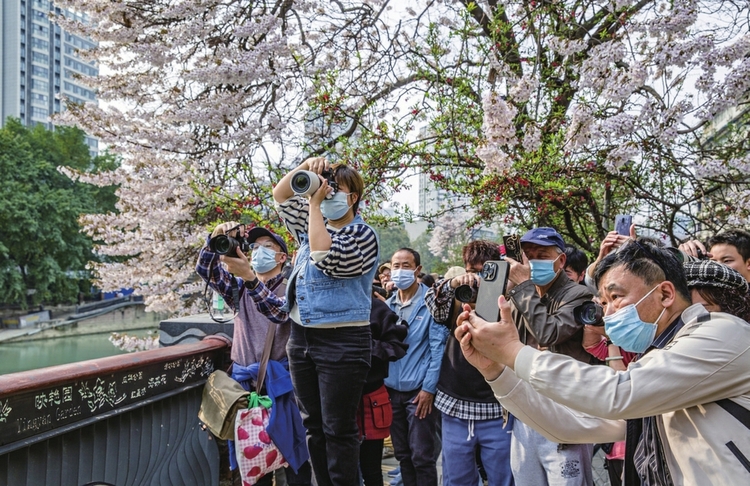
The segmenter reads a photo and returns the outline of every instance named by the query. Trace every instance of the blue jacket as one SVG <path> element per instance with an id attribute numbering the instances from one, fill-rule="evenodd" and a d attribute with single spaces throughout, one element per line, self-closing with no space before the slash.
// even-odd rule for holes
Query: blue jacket
<path id="1" fill-rule="evenodd" d="M 339 278 L 328 276 L 311 262 L 309 239 L 307 234 L 299 234 L 300 246 L 296 258 L 296 263 L 288 284 L 286 293 L 287 311 L 291 309 L 290 303 L 296 302 L 303 326 L 361 321 L 369 322 L 371 308 L 372 282 L 378 267 L 374 264 L 369 271 L 353 278 Z M 350 224 L 366 224 L 358 214 Z"/>
<path id="2" fill-rule="evenodd" d="M 289 372 L 285 367 L 286 361 L 282 362 L 269 360 L 266 372 L 265 384 L 266 394 L 273 400 L 273 405 L 266 430 L 273 441 L 292 469 L 297 472 L 304 462 L 310 458 L 306 443 L 306 431 L 302 423 L 300 412 L 296 404 Z M 246 367 L 240 366 L 235 363 L 232 367 L 232 377 L 239 382 L 246 389 L 250 390 L 250 380 L 257 380 L 259 364 L 255 363 Z"/>
<path id="3" fill-rule="evenodd" d="M 403 392 L 419 389 L 436 394 L 441 362 L 448 333 L 446 327 L 435 322 L 425 303 L 424 298 L 428 288 L 424 285 L 419 283 L 419 288 L 406 309 L 410 314 L 400 316 L 408 322 L 408 332 L 405 342 L 409 346 L 405 356 L 399 360 L 390 363 L 389 375 L 385 380 L 385 386 Z M 398 297 L 397 292 L 386 302 L 391 309 L 399 314 Z"/>

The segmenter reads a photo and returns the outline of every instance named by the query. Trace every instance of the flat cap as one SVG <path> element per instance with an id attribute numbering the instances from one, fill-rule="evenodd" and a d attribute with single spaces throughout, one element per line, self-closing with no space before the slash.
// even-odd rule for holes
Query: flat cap
<path id="1" fill-rule="evenodd" d="M 746 279 L 737 271 L 723 264 L 709 260 L 702 260 L 700 261 L 690 261 L 683 264 L 686 276 L 688 287 L 713 287 L 729 289 L 736 289 L 744 293 L 750 292 L 750 285 Z"/>

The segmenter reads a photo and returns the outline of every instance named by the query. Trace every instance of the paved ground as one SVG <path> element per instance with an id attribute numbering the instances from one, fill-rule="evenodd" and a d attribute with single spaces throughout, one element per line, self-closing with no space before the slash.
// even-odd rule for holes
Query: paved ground
<path id="1" fill-rule="evenodd" d="M 610 486 L 608 478 L 607 472 L 604 468 L 604 455 L 600 450 L 594 457 L 593 463 L 594 471 L 594 486 Z M 399 465 L 394 457 L 390 456 L 383 459 L 382 466 L 384 481 L 384 486 L 389 486 L 393 477 L 388 475 L 388 472 L 393 470 Z M 274 483 L 277 486 L 286 486 L 286 481 L 281 477 L 277 477 Z M 222 480 L 219 486 L 232 486 L 231 480 Z M 440 473 L 440 461 L 437 466 Z M 440 484 L 442 483 L 442 477 L 440 477 Z"/>
<path id="2" fill-rule="evenodd" d="M 604 456 L 602 451 L 600 451 L 594 456 L 593 463 L 594 486 L 610 486 L 607 472 L 604 468 Z M 384 475 L 384 485 L 389 486 L 392 477 L 387 474 L 391 470 L 395 469 L 398 465 L 397 461 L 393 457 L 389 457 L 383 459 L 382 467 Z M 440 462 L 438 465 L 440 470 Z M 443 485 L 447 486 L 451 485 Z"/>

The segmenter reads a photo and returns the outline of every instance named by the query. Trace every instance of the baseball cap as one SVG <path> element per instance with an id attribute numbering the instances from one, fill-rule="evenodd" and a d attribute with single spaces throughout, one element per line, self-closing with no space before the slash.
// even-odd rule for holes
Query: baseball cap
<path id="1" fill-rule="evenodd" d="M 265 228 L 261 227 L 255 227 L 247 232 L 247 237 L 248 243 L 253 243 L 259 238 L 263 236 L 267 236 L 273 239 L 281 248 L 284 253 L 288 255 L 288 251 L 287 246 L 284 240 L 278 235 Z"/>
<path id="2" fill-rule="evenodd" d="M 531 243 L 543 246 L 557 246 L 561 251 L 565 252 L 565 244 L 563 239 L 557 231 L 549 227 L 537 227 L 539 228 L 534 228 L 525 233 L 521 238 L 521 243 Z"/>
<path id="3" fill-rule="evenodd" d="M 450 279 L 462 275 L 466 274 L 466 271 L 464 267 L 457 266 L 453 266 L 449 268 L 448 268 L 446 272 L 445 271 L 444 279 Z"/>
<path id="4" fill-rule="evenodd" d="M 385 269 L 391 269 L 391 267 L 390 263 L 387 262 L 382 264 L 378 267 L 378 274 L 382 274 Z"/>
<path id="5" fill-rule="evenodd" d="M 702 260 L 683 263 L 688 287 L 713 287 L 729 289 L 736 289 L 743 293 L 748 293 L 750 290 L 750 285 L 744 277 L 738 272 L 732 268 L 714 261 L 708 260 Z"/>

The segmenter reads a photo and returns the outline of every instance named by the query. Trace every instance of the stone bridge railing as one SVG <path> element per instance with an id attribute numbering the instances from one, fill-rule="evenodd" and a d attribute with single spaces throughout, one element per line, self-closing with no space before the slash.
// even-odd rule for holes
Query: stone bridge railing
<path id="1" fill-rule="evenodd" d="M 219 479 L 219 454 L 216 442 L 210 434 L 201 429 L 197 416 L 203 385 L 209 373 L 228 364 L 228 346 L 226 341 L 203 335 L 204 340 L 147 351 L 0 376 L 0 486 L 44 485 L 79 486 L 95 482 L 120 486 L 163 486 L 175 485 L 217 486 Z"/>

